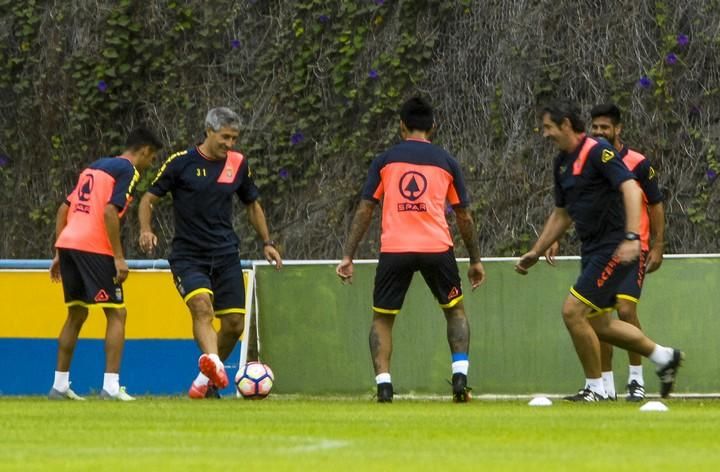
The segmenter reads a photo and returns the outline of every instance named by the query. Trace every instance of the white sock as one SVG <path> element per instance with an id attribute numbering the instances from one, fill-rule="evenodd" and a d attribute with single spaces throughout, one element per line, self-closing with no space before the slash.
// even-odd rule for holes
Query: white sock
<path id="1" fill-rule="evenodd" d="M 614 375 L 612 371 L 602 372 L 602 377 L 603 385 L 608 396 L 613 398 L 617 396 L 616 395 L 614 380 Z"/>
<path id="2" fill-rule="evenodd" d="M 643 369 L 642 365 L 637 366 L 631 365 L 629 367 L 629 373 L 628 384 L 635 380 L 639 385 L 644 386 Z"/>
<path id="3" fill-rule="evenodd" d="M 465 375 L 467 375 L 469 366 L 469 361 L 467 360 L 459 360 L 461 361 L 456 361 L 452 362 L 452 372 L 453 374 L 457 373 L 461 373 Z"/>
<path id="4" fill-rule="evenodd" d="M 119 373 L 105 373 L 103 383 L 103 390 L 104 390 L 111 395 L 117 395 L 119 392 Z"/>
<path id="5" fill-rule="evenodd" d="M 607 393 L 605 390 L 602 377 L 595 379 L 586 379 L 586 388 L 588 388 L 597 394 L 603 397 L 607 397 Z"/>
<path id="6" fill-rule="evenodd" d="M 668 347 L 664 347 L 658 344 L 656 344 L 655 348 L 649 357 L 652 362 L 658 367 L 663 367 L 673 359 L 673 349 Z"/>
<path id="7" fill-rule="evenodd" d="M 69 372 L 63 372 L 55 371 L 53 387 L 52 388 L 58 391 L 62 392 L 66 392 L 69 388 Z"/>
<path id="8" fill-rule="evenodd" d="M 224 368 L 224 364 L 223 363 L 220 359 L 218 355 L 219 354 L 208 354 L 208 355 L 213 361 L 216 365 L 217 369 L 219 370 L 222 368 Z"/>
<path id="9" fill-rule="evenodd" d="M 376 376 L 375 381 L 376 379 L 376 384 L 387 383 L 391 383 L 391 375 L 388 373 L 381 373 Z"/>
<path id="10" fill-rule="evenodd" d="M 198 386 L 203 386 L 208 384 L 209 380 L 209 378 L 200 372 L 197 376 L 193 383 Z"/>

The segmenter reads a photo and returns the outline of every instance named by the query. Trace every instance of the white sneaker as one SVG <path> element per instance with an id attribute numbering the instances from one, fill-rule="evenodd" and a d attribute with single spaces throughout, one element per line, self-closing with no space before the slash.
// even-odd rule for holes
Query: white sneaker
<path id="1" fill-rule="evenodd" d="M 52 388 L 49 393 L 47 397 L 51 400 L 68 400 L 85 401 L 86 399 L 76 394 L 73 390 L 68 387 L 68 388 L 65 392 Z"/>
<path id="2" fill-rule="evenodd" d="M 114 395 L 112 395 L 104 389 L 100 392 L 100 398 L 104 400 L 132 401 L 134 401 L 137 399 L 127 393 L 125 387 L 120 387 L 118 393 Z"/>

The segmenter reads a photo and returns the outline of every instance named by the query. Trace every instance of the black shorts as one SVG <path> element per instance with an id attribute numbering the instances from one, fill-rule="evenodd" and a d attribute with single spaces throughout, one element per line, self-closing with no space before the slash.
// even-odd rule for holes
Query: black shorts
<path id="1" fill-rule="evenodd" d="M 448 251 L 441 253 L 381 253 L 376 271 L 373 301 L 373 308 L 376 312 L 390 314 L 397 314 L 400 310 L 415 271 L 420 271 L 426 283 L 442 308 L 449 308 L 457 304 L 463 297 L 460 278 L 457 265 L 452 247 Z"/>
<path id="2" fill-rule="evenodd" d="M 124 308 L 124 300 L 122 287 L 116 277 L 117 273 L 113 256 L 93 253 L 78 250 L 58 248 L 60 268 L 65 301 L 68 306 L 80 305 L 85 306 L 93 305 L 112 308 Z"/>
<path id="3" fill-rule="evenodd" d="M 619 299 L 625 299 L 637 303 L 640 298 L 644 281 L 646 266 L 647 252 L 642 251 L 638 260 L 632 264 L 635 269 L 629 272 L 620 284 L 618 288 L 617 297 Z"/>
<path id="4" fill-rule="evenodd" d="M 613 311 L 616 305 L 618 296 L 630 290 L 639 297 L 640 287 L 632 288 L 634 282 L 637 287 L 638 275 L 642 270 L 644 276 L 644 269 L 640 266 L 644 264 L 644 256 L 629 264 L 621 264 L 617 257 L 607 253 L 583 255 L 581 263 L 581 273 L 571 291 L 573 295 L 596 312 Z M 642 285 L 642 278 L 639 278 L 640 286 Z"/>
<path id="5" fill-rule="evenodd" d="M 185 302 L 199 293 L 208 293 L 212 299 L 215 315 L 220 316 L 232 313 L 245 313 L 245 286 L 240 257 L 236 254 L 227 255 L 204 258 L 192 257 L 186 257 L 172 258 L 169 262 L 176 287 Z"/>

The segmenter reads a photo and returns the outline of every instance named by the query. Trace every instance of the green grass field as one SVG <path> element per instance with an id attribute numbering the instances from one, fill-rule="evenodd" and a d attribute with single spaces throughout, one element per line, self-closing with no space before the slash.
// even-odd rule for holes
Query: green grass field
<path id="1" fill-rule="evenodd" d="M 526 400 L 504 401 L 475 400 L 468 404 L 397 398 L 394 404 L 376 404 L 368 398 L 327 399 L 272 396 L 260 402 L 226 399 L 219 401 L 194 401 L 177 398 L 141 398 L 133 403 L 99 402 L 51 402 L 43 398 L 0 398 L 0 470 L 129 470 L 142 471 L 169 470 L 310 470 L 314 471 L 381 470 L 559 470 L 590 471 L 653 470 L 716 471 L 720 469 L 720 400 L 670 400 L 668 412 L 640 412 L 638 405 L 621 402 L 598 404 L 568 404 L 557 401 L 551 407 L 529 407 Z"/>

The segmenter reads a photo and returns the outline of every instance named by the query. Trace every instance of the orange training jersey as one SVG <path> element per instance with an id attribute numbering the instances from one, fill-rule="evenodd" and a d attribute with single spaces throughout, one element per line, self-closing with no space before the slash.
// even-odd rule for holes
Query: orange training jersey
<path id="1" fill-rule="evenodd" d="M 382 220 L 381 253 L 419 252 L 424 253 L 444 252 L 453 246 L 445 214 L 448 204 L 454 207 L 466 207 L 469 202 L 459 164 L 449 153 L 428 141 L 409 139 L 391 148 L 379 156 L 372 162 L 362 194 L 362 198 L 382 203 Z"/>
<path id="2" fill-rule="evenodd" d="M 639 232 L 641 239 L 641 247 L 643 251 L 649 251 L 650 229 L 650 225 L 648 209 L 648 204 L 655 204 L 662 201 L 663 197 L 658 185 L 655 171 L 645 156 L 625 146 L 619 153 L 625 164 L 628 168 L 635 176 L 643 191 L 643 206 L 641 214 L 640 230 Z"/>
<path id="3" fill-rule="evenodd" d="M 121 157 L 114 158 L 101 158 L 82 171 L 75 188 L 65 201 L 69 208 L 66 225 L 57 239 L 55 248 L 74 249 L 97 254 L 113 255 L 104 219 L 104 212 L 107 204 L 114 204 L 118 209 L 121 218 L 131 200 L 130 195 L 140 175 L 130 161 Z"/>

